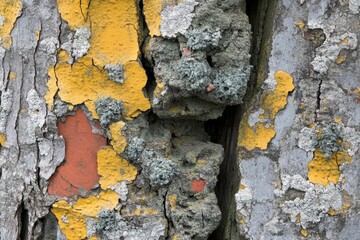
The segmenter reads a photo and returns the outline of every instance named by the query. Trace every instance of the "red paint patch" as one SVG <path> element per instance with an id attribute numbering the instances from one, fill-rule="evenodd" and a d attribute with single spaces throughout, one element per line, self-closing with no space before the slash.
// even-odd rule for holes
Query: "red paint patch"
<path id="1" fill-rule="evenodd" d="M 202 179 L 194 179 L 192 182 L 192 190 L 197 193 L 201 192 L 204 189 L 206 181 Z"/>
<path id="2" fill-rule="evenodd" d="M 97 173 L 97 151 L 105 145 L 106 145 L 106 139 L 100 135 L 92 133 L 92 129 L 85 114 L 79 108 L 73 116 L 68 116 L 65 122 L 58 122 L 58 134 L 63 136 L 65 140 L 65 144 L 66 148 L 65 153 L 66 160 L 64 164 L 58 167 L 55 173 L 50 179 L 50 183 L 48 189 L 48 194 L 55 195 L 62 197 L 69 197 L 74 195 L 78 195 L 81 189 L 89 191 L 98 183 L 99 177 Z"/>

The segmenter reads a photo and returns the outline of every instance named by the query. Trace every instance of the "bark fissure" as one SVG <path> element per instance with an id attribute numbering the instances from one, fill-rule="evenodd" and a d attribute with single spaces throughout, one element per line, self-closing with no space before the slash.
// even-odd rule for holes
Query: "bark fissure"
<path id="1" fill-rule="evenodd" d="M 249 0 L 246 3 L 246 12 L 249 18 L 249 21 L 252 26 L 252 39 L 251 60 L 252 70 L 248 84 L 247 92 L 241 105 L 227 107 L 220 119 L 213 121 L 208 121 L 207 125 L 207 129 L 212 137 L 213 142 L 222 144 L 225 150 L 225 157 L 220 169 L 216 191 L 217 196 L 222 214 L 222 219 L 219 226 L 212 234 L 209 239 L 211 240 L 244 239 L 246 237 L 241 236 L 237 228 L 235 194 L 239 191 L 240 179 L 238 161 L 238 148 L 237 144 L 239 125 L 242 118 L 246 110 L 251 107 L 253 100 L 260 88 L 260 84 L 265 80 L 267 68 L 267 58 L 270 53 L 269 44 L 268 43 L 271 39 L 272 20 L 273 10 L 275 5 L 275 1 L 270 2 L 262 0 L 253 1 Z"/>

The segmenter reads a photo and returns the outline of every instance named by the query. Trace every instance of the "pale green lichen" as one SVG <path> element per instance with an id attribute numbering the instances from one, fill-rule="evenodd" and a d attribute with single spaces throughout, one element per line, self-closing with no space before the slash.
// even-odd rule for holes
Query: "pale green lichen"
<path id="1" fill-rule="evenodd" d="M 115 100 L 109 97 L 105 97 L 107 98 L 101 98 L 96 101 L 95 104 L 97 114 L 100 116 L 100 123 L 103 127 L 107 127 L 113 122 L 115 122 L 121 120 L 123 112 L 123 102 L 119 100 Z"/>
<path id="2" fill-rule="evenodd" d="M 200 50 L 208 48 L 210 46 L 217 46 L 221 38 L 221 33 L 220 28 L 218 28 L 214 31 L 208 30 L 209 29 L 202 30 L 198 29 L 194 29 L 186 32 L 185 36 L 187 39 L 187 46 L 192 50 Z"/>
<path id="3" fill-rule="evenodd" d="M 324 157 L 329 157 L 334 153 L 339 151 L 341 147 L 341 142 L 342 140 L 341 133 L 335 124 L 331 124 L 327 126 L 326 126 L 321 133 L 321 136 L 317 144 L 320 150 L 324 153 Z"/>
<path id="4" fill-rule="evenodd" d="M 246 92 L 247 86 L 247 82 L 249 78 L 251 69 L 250 67 L 244 69 L 242 68 L 233 68 L 221 69 L 216 72 L 216 76 L 213 82 L 215 89 L 215 93 L 220 100 L 230 103 L 240 102 Z"/>
<path id="5" fill-rule="evenodd" d="M 125 78 L 124 71 L 125 71 L 123 67 L 124 66 L 122 66 L 118 64 L 112 65 L 113 64 L 108 64 L 105 66 L 105 70 L 107 70 L 108 76 L 109 78 L 115 82 L 119 83 L 123 83 Z"/>

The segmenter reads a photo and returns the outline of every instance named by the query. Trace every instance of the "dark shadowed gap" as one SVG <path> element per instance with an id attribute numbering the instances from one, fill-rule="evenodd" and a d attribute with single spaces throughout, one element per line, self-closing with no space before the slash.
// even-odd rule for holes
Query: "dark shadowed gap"
<path id="1" fill-rule="evenodd" d="M 249 18 L 249 21 L 252 27 L 252 34 L 251 63 L 253 67 L 246 95 L 245 95 L 243 104 L 235 106 L 228 106 L 220 118 L 206 122 L 205 129 L 211 137 L 213 142 L 218 143 L 223 145 L 225 153 L 223 162 L 220 166 L 220 171 L 217 184 L 215 191 L 222 214 L 222 219 L 218 228 L 210 235 L 209 240 L 236 240 L 247 239 L 238 232 L 236 217 L 236 213 L 235 194 L 239 191 L 240 178 L 238 164 L 238 152 L 237 148 L 238 130 L 242 115 L 251 104 L 252 100 L 256 93 L 259 86 L 266 76 L 267 68 L 267 58 L 270 52 L 270 45 L 275 2 L 277 0 L 246 0 L 246 12 Z"/>
<path id="2" fill-rule="evenodd" d="M 23 201 L 19 208 L 20 216 L 19 220 L 20 220 L 19 226 L 21 226 L 20 233 L 20 240 L 28 240 L 29 234 L 28 230 L 29 218 L 28 210 L 25 207 Z"/>

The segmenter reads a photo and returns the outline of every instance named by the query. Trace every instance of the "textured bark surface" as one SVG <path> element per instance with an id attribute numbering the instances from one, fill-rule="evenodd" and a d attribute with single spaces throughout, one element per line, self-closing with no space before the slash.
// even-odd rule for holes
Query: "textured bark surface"
<path id="1" fill-rule="evenodd" d="M 155 239 L 355 239 L 359 228 L 358 204 L 359 200 L 360 80 L 358 47 L 360 3 L 356 0 L 245 1 L 238 0 L 3 0 L 0 4 L 0 240 L 23 239 Z"/>

